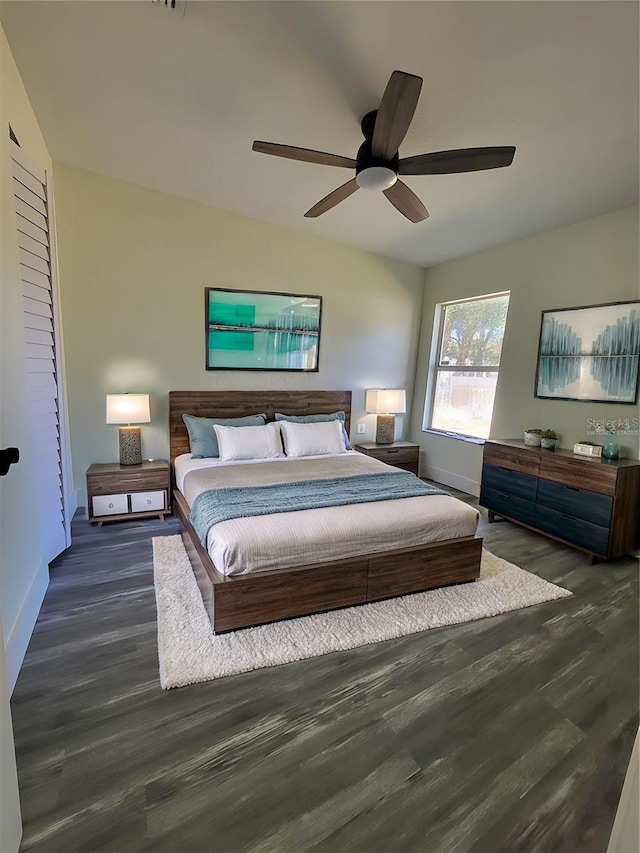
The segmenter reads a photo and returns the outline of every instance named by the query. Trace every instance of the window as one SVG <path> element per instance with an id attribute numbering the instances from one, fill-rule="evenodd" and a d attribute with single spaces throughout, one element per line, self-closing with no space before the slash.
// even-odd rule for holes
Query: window
<path id="1" fill-rule="evenodd" d="M 425 428 L 477 438 L 487 438 L 490 430 L 509 300 L 509 292 L 437 305 L 433 337 L 435 344 L 432 350 L 432 368 L 430 372 L 425 421 Z"/>

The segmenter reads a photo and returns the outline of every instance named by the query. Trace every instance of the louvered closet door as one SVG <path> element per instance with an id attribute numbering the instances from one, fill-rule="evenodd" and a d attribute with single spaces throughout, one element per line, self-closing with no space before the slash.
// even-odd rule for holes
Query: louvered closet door
<path id="1" fill-rule="evenodd" d="M 26 381 L 29 411 L 29 450 L 33 464 L 35 493 L 44 555 L 48 563 L 68 545 L 68 526 L 64 493 L 62 443 L 60 412 L 62 399 L 56 353 L 56 316 L 52 269 L 52 256 L 46 174 L 31 164 L 27 165 L 18 149 L 13 158 L 14 187 L 22 288 L 26 350 Z"/>

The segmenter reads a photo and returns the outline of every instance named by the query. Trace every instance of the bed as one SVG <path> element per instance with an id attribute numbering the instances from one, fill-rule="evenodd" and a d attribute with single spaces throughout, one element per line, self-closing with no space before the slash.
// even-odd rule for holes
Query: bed
<path id="1" fill-rule="evenodd" d="M 396 470 L 354 451 L 335 458 L 260 461 L 255 463 L 222 464 L 217 460 L 191 460 L 188 431 L 181 415 L 190 414 L 199 417 L 237 418 L 261 412 L 272 422 L 277 411 L 296 416 L 344 411 L 347 435 L 350 427 L 351 391 L 175 391 L 169 393 L 170 452 L 174 510 L 181 523 L 181 532 L 214 634 L 270 622 L 474 580 L 479 576 L 482 540 L 475 536 L 477 512 L 454 497 L 437 495 L 297 511 L 255 519 L 239 518 L 217 524 L 203 544 L 190 519 L 194 497 L 209 486 L 232 487 L 249 483 L 264 484 L 332 476 L 337 470 L 343 476 Z M 420 501 L 428 501 L 430 523 L 425 523 L 419 511 Z M 293 550 L 290 535 L 282 535 L 284 521 L 296 535 Z M 255 523 L 261 524 L 256 536 Z"/>

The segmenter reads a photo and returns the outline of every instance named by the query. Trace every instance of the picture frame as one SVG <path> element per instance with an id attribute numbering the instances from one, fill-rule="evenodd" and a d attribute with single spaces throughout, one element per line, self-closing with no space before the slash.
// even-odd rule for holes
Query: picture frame
<path id="1" fill-rule="evenodd" d="M 207 370 L 232 370 L 310 372 L 318 372 L 322 306 L 322 297 L 275 291 L 259 291 L 212 287 L 205 289 L 205 366 Z"/>
<path id="2" fill-rule="evenodd" d="M 640 301 L 625 301 L 570 308 L 542 311 L 535 384 L 535 398 L 634 405 L 637 401 L 640 354 Z"/>

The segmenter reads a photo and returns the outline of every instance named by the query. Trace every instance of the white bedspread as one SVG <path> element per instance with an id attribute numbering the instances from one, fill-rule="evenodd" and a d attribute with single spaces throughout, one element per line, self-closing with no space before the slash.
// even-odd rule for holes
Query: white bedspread
<path id="1" fill-rule="evenodd" d="M 332 560 L 426 544 L 430 542 L 474 535 L 479 515 L 475 509 L 451 496 L 431 495 L 235 519 L 215 524 L 209 531 L 207 542 L 208 551 L 216 568 L 225 575 L 234 575 Z M 176 482 L 190 506 L 198 494 L 206 489 L 288 482 L 395 470 L 377 460 L 356 452 L 339 455 L 242 463 L 223 463 L 215 459 L 192 459 L 187 453 L 175 460 Z"/>

